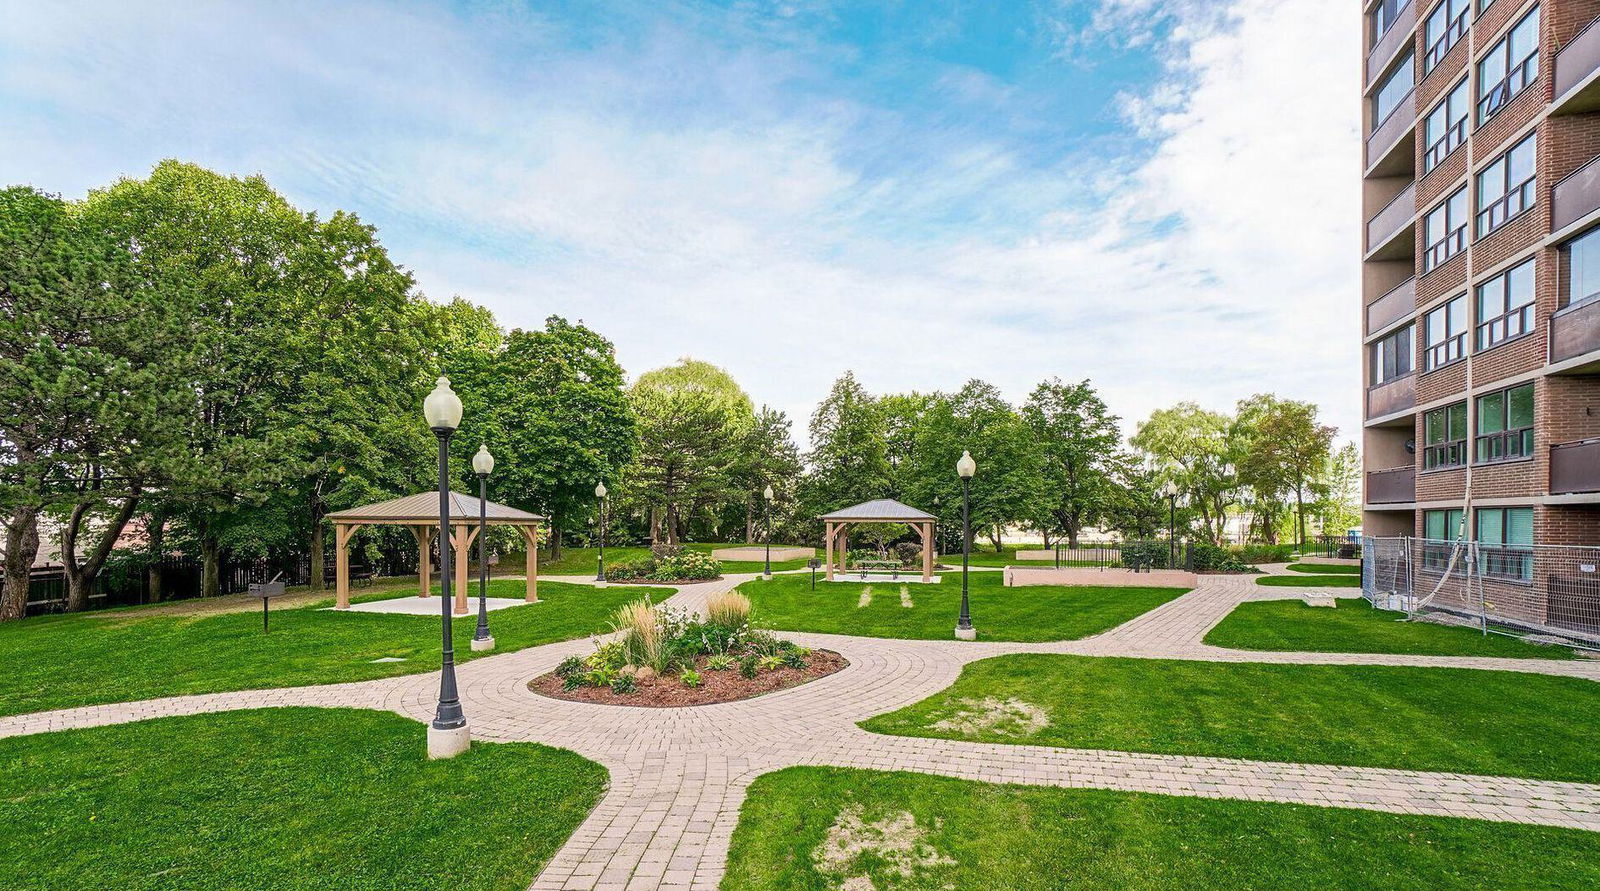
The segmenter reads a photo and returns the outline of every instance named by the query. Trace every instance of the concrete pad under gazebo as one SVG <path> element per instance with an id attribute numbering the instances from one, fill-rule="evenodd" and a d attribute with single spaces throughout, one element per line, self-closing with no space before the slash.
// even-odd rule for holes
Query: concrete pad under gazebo
<path id="1" fill-rule="evenodd" d="M 838 568 L 843 572 L 847 552 L 849 526 L 864 523 L 891 523 L 908 525 L 917 530 L 922 539 L 922 581 L 932 582 L 934 562 L 933 548 L 935 516 L 893 499 L 877 499 L 848 507 L 819 517 L 825 523 L 826 579 L 831 582 L 834 577 L 836 552 L 838 556 Z"/>
<path id="2" fill-rule="evenodd" d="M 438 535 L 439 515 L 439 494 L 429 491 L 328 514 L 326 518 L 334 524 L 336 535 L 336 609 L 349 609 L 349 562 L 348 545 L 355 532 L 364 526 L 390 525 L 408 527 L 417 540 L 419 548 L 419 597 L 429 597 L 432 574 L 430 549 Z M 478 534 L 480 503 L 479 498 L 452 492 L 450 496 L 450 542 L 453 552 L 455 594 L 453 612 L 458 615 L 468 613 L 468 574 L 470 548 Z M 517 527 L 527 544 L 526 602 L 537 602 L 537 534 L 544 517 L 487 500 L 484 504 L 487 524 Z"/>

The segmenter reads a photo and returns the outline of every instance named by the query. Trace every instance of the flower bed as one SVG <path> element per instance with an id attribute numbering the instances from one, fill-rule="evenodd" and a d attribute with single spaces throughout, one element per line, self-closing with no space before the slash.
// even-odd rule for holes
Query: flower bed
<path id="1" fill-rule="evenodd" d="M 529 682 L 529 689 L 540 694 L 573 701 L 640 706 L 686 706 L 738 700 L 797 685 L 839 671 L 849 663 L 833 651 L 813 651 L 749 626 L 750 602 L 744 595 L 729 591 L 708 598 L 706 619 L 700 620 L 681 611 L 656 608 L 645 599 L 623 606 L 612 620 L 617 639 L 599 645 L 589 657 L 568 657 L 553 671 Z"/>
<path id="2" fill-rule="evenodd" d="M 713 580 L 721 577 L 721 562 L 705 553 L 670 549 L 664 547 L 646 556 L 619 562 L 606 569 L 606 580 L 634 584 L 680 584 Z"/>

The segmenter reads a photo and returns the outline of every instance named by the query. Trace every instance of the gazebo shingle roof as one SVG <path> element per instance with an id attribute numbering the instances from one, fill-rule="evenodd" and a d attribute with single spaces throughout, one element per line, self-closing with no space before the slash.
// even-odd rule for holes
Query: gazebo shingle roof
<path id="1" fill-rule="evenodd" d="M 429 491 L 327 514 L 327 520 L 366 523 L 438 522 L 439 497 L 437 491 Z M 486 502 L 487 520 L 503 524 L 535 524 L 546 519 L 542 516 L 491 501 Z M 451 491 L 450 496 L 450 509 L 452 521 L 476 521 L 479 515 L 479 498 Z"/>
<path id="2" fill-rule="evenodd" d="M 827 521 L 899 522 L 925 521 L 937 519 L 934 515 L 920 510 L 893 499 L 875 499 L 822 515 L 818 518 Z"/>

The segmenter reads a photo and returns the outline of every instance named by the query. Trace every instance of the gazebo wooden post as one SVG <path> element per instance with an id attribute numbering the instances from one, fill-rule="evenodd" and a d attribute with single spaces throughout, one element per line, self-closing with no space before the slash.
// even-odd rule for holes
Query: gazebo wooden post
<path id="1" fill-rule="evenodd" d="M 833 555 L 834 537 L 834 525 L 832 521 L 825 521 L 825 577 L 827 581 L 832 581 L 834 577 Z"/>
<path id="2" fill-rule="evenodd" d="M 924 522 L 919 525 L 923 544 L 922 551 L 923 572 L 922 577 L 924 582 L 931 582 L 933 569 L 932 537 L 932 522 Z"/>
<path id="3" fill-rule="evenodd" d="M 526 567 L 525 571 L 526 583 L 525 601 L 529 603 L 539 602 L 537 590 L 538 572 L 538 525 L 533 525 L 522 525 L 518 527 L 526 541 L 527 546 Z"/>
<path id="4" fill-rule="evenodd" d="M 419 562 L 418 566 L 419 582 L 419 597 L 426 597 L 430 596 L 431 571 L 431 527 L 425 526 L 412 526 L 412 531 L 418 542 L 419 550 Z"/>
<path id="5" fill-rule="evenodd" d="M 469 611 L 467 583 L 469 568 L 470 541 L 473 536 L 473 527 L 458 524 L 451 531 L 451 544 L 454 554 L 454 565 L 455 585 L 453 612 L 457 615 L 464 615 Z"/>
<path id="6" fill-rule="evenodd" d="M 360 528 L 360 524 L 349 524 L 335 523 L 336 555 L 336 609 L 345 609 L 349 608 L 349 558 L 347 546 L 354 533 Z"/>
<path id="7" fill-rule="evenodd" d="M 848 570 L 848 522 L 840 522 L 837 526 L 837 532 L 838 542 L 835 549 L 838 561 L 839 570 L 842 573 Z"/>

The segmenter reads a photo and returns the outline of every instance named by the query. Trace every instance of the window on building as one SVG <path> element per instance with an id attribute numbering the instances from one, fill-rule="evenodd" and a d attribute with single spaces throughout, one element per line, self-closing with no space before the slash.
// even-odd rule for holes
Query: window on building
<path id="1" fill-rule="evenodd" d="M 1414 86 L 1414 55 L 1408 51 L 1401 59 L 1393 71 L 1388 75 L 1380 86 L 1374 98 L 1373 129 L 1375 130 L 1398 108 L 1400 104 L 1411 92 Z"/>
<path id="2" fill-rule="evenodd" d="M 1468 190 L 1464 186 L 1427 214 L 1424 221 L 1424 232 L 1428 243 L 1423 258 L 1423 272 L 1425 273 L 1449 260 L 1465 247 L 1468 216 Z"/>
<path id="3" fill-rule="evenodd" d="M 1575 305 L 1600 297 L 1600 228 L 1571 241 L 1565 248 L 1568 262 L 1567 291 L 1565 295 L 1565 305 Z"/>
<path id="4" fill-rule="evenodd" d="M 1467 431 L 1466 402 L 1462 402 L 1424 413 L 1424 440 L 1423 463 L 1424 470 L 1464 466 L 1466 462 L 1466 447 Z"/>
<path id="5" fill-rule="evenodd" d="M 1533 508 L 1479 508 L 1475 510 L 1476 536 L 1479 546 L 1479 571 L 1486 576 L 1514 580 L 1528 581 L 1532 579 L 1533 559 Z"/>
<path id="6" fill-rule="evenodd" d="M 1442 0 L 1428 16 L 1425 26 L 1425 44 L 1428 48 L 1424 61 L 1424 73 L 1430 72 L 1444 57 L 1466 32 L 1470 22 L 1471 0 Z"/>
<path id="7" fill-rule="evenodd" d="M 1476 408 L 1475 460 L 1481 464 L 1531 457 L 1533 451 L 1534 387 L 1531 383 L 1478 397 Z"/>
<path id="8" fill-rule="evenodd" d="M 1431 311 L 1424 318 L 1426 349 L 1424 356 L 1424 370 L 1431 370 L 1461 359 L 1465 357 L 1467 328 L 1468 324 L 1466 295 L 1462 294 Z"/>
<path id="9" fill-rule="evenodd" d="M 1372 32 L 1374 44 L 1392 27 L 1397 20 L 1400 13 L 1407 8 L 1413 0 L 1380 0 L 1372 14 Z"/>
<path id="10" fill-rule="evenodd" d="M 1539 70 L 1539 42 L 1540 10 L 1536 5 L 1499 41 L 1478 62 L 1478 79 L 1479 89 L 1478 114 L 1480 123 L 1497 113 L 1537 77 Z"/>
<path id="11" fill-rule="evenodd" d="M 1531 134 L 1482 170 L 1477 177 L 1478 206 L 1477 229 L 1480 238 L 1492 232 L 1524 210 L 1532 206 L 1535 199 L 1535 159 L 1537 144 L 1536 134 Z"/>
<path id="12" fill-rule="evenodd" d="M 1476 290 L 1477 310 L 1476 349 L 1481 351 L 1532 331 L 1534 323 L 1534 260 L 1531 258 L 1521 264 L 1479 285 Z"/>
<path id="13" fill-rule="evenodd" d="M 1413 371 L 1412 353 L 1415 335 L 1415 325 L 1409 324 L 1371 344 L 1371 357 L 1372 365 L 1371 384 L 1375 386 L 1403 376 Z"/>
<path id="14" fill-rule="evenodd" d="M 1463 528 L 1462 523 L 1463 511 L 1458 509 L 1424 511 L 1424 539 L 1422 555 L 1422 563 L 1425 568 L 1442 570 L 1448 565 L 1451 546 L 1440 543 L 1460 541 L 1463 537 Z"/>
<path id="15" fill-rule="evenodd" d="M 1470 107 L 1467 78 L 1463 78 L 1459 84 L 1431 110 L 1425 120 L 1424 135 L 1426 148 L 1424 155 L 1424 173 L 1432 170 L 1465 141 Z"/>

